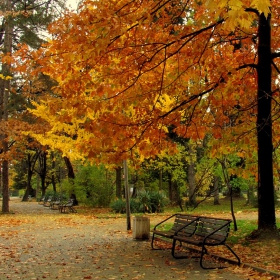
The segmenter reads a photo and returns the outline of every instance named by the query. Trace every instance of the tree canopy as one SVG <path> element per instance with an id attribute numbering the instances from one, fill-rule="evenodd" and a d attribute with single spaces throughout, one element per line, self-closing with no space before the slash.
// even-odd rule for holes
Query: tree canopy
<path id="1" fill-rule="evenodd" d="M 213 156 L 234 152 L 249 158 L 253 151 L 258 151 L 258 167 L 252 168 L 259 184 L 259 228 L 275 228 L 274 204 L 263 206 L 269 201 L 274 201 L 274 194 L 272 164 L 272 132 L 275 142 L 279 140 L 278 129 L 278 83 L 279 15 L 279 1 L 245 0 L 222 1 L 218 0 L 200 1 L 185 0 L 149 1 L 119 1 L 111 0 L 95 1 L 85 0 L 80 4 L 78 13 L 69 13 L 50 26 L 49 31 L 52 37 L 40 50 L 31 54 L 27 48 L 22 48 L 20 52 L 22 64 L 19 70 L 34 74 L 43 73 L 49 76 L 57 82 L 57 86 L 53 88 L 53 94 L 34 104 L 33 113 L 47 122 L 51 127 L 42 134 L 30 134 L 44 144 L 62 149 L 66 155 L 81 156 L 111 162 L 129 157 L 132 153 L 140 158 L 151 156 L 168 147 L 170 153 L 175 150 L 173 143 L 168 136 L 171 127 L 178 136 L 202 141 L 207 133 L 211 134 L 216 140 L 213 146 Z M 31 63 L 27 64 L 24 58 L 32 56 Z"/>

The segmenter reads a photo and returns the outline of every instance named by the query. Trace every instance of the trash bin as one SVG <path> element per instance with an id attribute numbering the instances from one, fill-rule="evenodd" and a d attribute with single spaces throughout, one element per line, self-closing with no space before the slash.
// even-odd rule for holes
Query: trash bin
<path id="1" fill-rule="evenodd" d="M 134 239 L 140 239 L 142 240 L 151 238 L 150 237 L 150 219 L 147 217 L 134 217 L 133 219 L 133 223 L 132 234 Z"/>

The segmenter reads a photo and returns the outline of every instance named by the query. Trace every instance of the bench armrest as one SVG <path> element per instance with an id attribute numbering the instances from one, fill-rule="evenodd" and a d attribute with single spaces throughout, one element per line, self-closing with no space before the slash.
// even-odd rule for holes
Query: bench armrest
<path id="1" fill-rule="evenodd" d="M 173 214 L 173 215 L 165 219 L 159 223 L 155 225 L 153 230 L 156 230 L 157 227 L 161 225 L 165 222 L 171 219 L 178 214 Z"/>

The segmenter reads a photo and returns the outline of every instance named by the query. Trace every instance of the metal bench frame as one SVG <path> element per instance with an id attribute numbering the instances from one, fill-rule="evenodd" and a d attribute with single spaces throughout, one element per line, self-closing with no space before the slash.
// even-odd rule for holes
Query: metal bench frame
<path id="1" fill-rule="evenodd" d="M 204 269 L 208 269 L 223 268 L 225 267 L 205 267 L 203 264 L 203 259 L 204 255 L 208 253 L 206 246 L 216 246 L 223 245 L 229 249 L 236 258 L 239 266 L 240 264 L 240 259 L 230 246 L 226 244 L 226 240 L 228 236 L 230 230 L 230 226 L 231 220 L 226 219 L 222 219 L 210 217 L 199 217 L 196 221 L 196 230 L 191 235 L 185 234 L 183 230 L 177 231 L 173 237 L 172 250 L 172 256 L 178 259 L 182 258 L 186 258 L 189 256 L 180 256 L 175 254 L 177 241 L 179 241 L 181 246 L 183 242 L 184 243 L 190 244 L 201 248 L 200 261 L 200 266 Z"/>
<path id="2" fill-rule="evenodd" d="M 184 232 L 185 235 L 192 235 L 196 229 L 196 225 L 195 221 L 199 218 L 196 216 L 185 214 L 179 214 L 177 213 L 167 218 L 156 225 L 152 231 L 152 236 L 151 245 L 152 249 L 157 250 L 162 250 L 167 248 L 155 248 L 154 244 L 155 242 L 156 236 L 160 236 L 163 239 L 172 239 L 174 235 L 175 235 L 180 231 Z M 172 227 L 168 230 L 162 230 L 161 227 L 172 222 L 174 220 Z M 166 249 L 172 249 L 170 248 L 172 247 L 168 248 Z"/>

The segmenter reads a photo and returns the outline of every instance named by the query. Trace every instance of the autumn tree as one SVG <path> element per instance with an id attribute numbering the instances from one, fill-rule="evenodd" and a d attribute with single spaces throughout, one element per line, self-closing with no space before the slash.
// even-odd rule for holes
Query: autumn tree
<path id="1" fill-rule="evenodd" d="M 26 125 L 27 119 L 23 120 L 26 116 L 23 112 L 26 108 L 29 96 L 24 91 L 22 84 L 23 77 L 19 77 L 18 75 L 14 75 L 13 68 L 14 63 L 12 55 L 18 48 L 18 43 L 25 43 L 32 48 L 38 48 L 44 42 L 43 35 L 47 25 L 52 21 L 54 15 L 58 15 L 59 8 L 64 8 L 64 0 L 55 0 L 17 1 L 5 0 L 0 3 L 1 12 L 0 17 L 1 22 L 0 27 L 1 32 L 0 37 L 0 42 L 1 50 L 0 55 L 1 59 L 0 90 L 1 112 L 1 155 L 3 190 L 3 195 L 2 212 L 9 212 L 9 161 L 16 155 L 19 148 L 14 147 L 16 143 L 20 142 L 22 129 L 27 129 Z"/>
<path id="2" fill-rule="evenodd" d="M 201 141 L 206 133 L 210 133 L 227 150 L 234 149 L 237 144 L 241 153 L 250 155 L 252 148 L 258 151 L 258 177 L 259 217 L 258 230 L 274 232 L 276 228 L 272 158 L 272 123 L 277 127 L 278 90 L 276 80 L 279 73 L 277 62 L 279 45 L 278 24 L 278 1 L 243 0 L 227 1 L 214 0 L 200 2 L 187 0 L 169 1 L 87 1 L 83 1 L 78 14 L 70 13 L 50 27 L 49 32 L 53 34 L 52 40 L 39 51 L 33 54 L 33 61 L 40 66 L 33 73 L 30 65 L 28 70 L 34 74 L 42 72 L 50 76 L 57 81 L 58 85 L 54 90 L 56 95 L 36 104 L 35 115 L 40 116 L 50 124 L 50 129 L 45 135 L 31 134 L 44 144 L 61 148 L 68 155 L 79 154 L 97 161 L 116 161 L 131 156 L 131 151 L 143 158 L 155 155 L 168 147 L 171 153 L 175 151 L 175 146 L 167 137 L 168 128 L 172 125 L 179 136 Z M 23 49 L 20 54 L 22 59 L 26 58 L 29 54 L 27 49 Z M 273 137 L 278 137 L 276 130 Z M 179 18 L 184 20 L 178 24 Z"/>
<path id="3" fill-rule="evenodd" d="M 9 162 L 6 153 L 8 152 L 9 146 L 7 131 L 7 129 L 3 129 L 1 135 L 1 139 L 2 153 L 5 155 L 2 158 L 1 166 L 2 176 L 2 193 L 3 197 L 2 208 L 2 212 L 9 212 L 9 176 L 8 178 L 9 170 Z M 9 62 L 5 61 L 2 65 L 2 76 L 0 80 L 1 85 L 0 92 L 0 96 L 1 112 L 0 110 L 1 122 L 2 124 L 7 122 L 8 118 L 8 97 L 11 87 L 10 76 L 11 78 L 11 71 Z M 6 36 L 4 37 L 3 44 L 3 54 L 6 55 L 12 52 L 12 39 L 13 27 L 11 23 L 12 17 L 10 14 L 12 10 L 12 3 L 10 0 L 6 0 L 5 3 L 4 10 L 6 17 L 5 23 L 2 27 L 3 32 Z M 5 128 L 5 124 L 1 127 Z"/>

